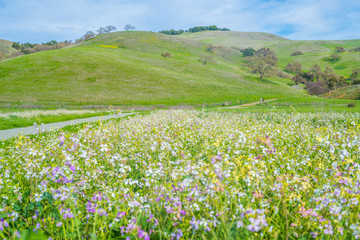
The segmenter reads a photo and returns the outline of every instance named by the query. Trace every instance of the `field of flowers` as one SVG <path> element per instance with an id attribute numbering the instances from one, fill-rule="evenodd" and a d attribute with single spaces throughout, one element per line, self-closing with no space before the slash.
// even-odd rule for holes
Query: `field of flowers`
<path id="1" fill-rule="evenodd" d="M 248 113 L 240 114 L 199 111 L 159 111 L 152 114 L 92 125 L 88 125 L 73 135 L 58 130 L 32 138 L 21 137 L 0 146 L 0 237 L 7 239 L 224 239 L 360 239 L 360 113 L 319 113 L 315 114 L 281 113 Z"/>

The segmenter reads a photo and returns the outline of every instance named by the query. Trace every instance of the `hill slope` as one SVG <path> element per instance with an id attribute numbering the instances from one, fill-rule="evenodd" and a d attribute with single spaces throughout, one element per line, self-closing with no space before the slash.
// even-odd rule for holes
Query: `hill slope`
<path id="1" fill-rule="evenodd" d="M 3 54 L 8 55 L 14 52 L 17 52 L 17 50 L 13 48 L 12 47 L 12 42 L 5 40 L 0 39 L 0 54 Z"/>
<path id="2" fill-rule="evenodd" d="M 273 50 L 279 58 L 279 68 L 284 69 L 289 62 L 298 62 L 302 64 L 304 70 L 309 70 L 312 65 L 317 64 L 323 68 L 328 67 L 334 68 L 335 72 L 340 75 L 349 76 L 354 68 L 360 68 L 360 52 L 348 52 L 340 54 L 340 60 L 334 63 L 327 61 L 328 57 L 332 54 L 337 46 L 342 46 L 348 51 L 355 47 L 360 47 L 360 40 L 312 41 L 288 40 L 275 35 L 264 33 L 229 32 L 213 31 L 201 32 L 193 34 L 184 34 L 180 36 L 182 38 L 195 40 L 203 42 L 207 44 L 216 44 L 229 47 L 244 48 L 251 47 L 255 49 L 259 49 L 263 47 L 267 47 Z M 300 51 L 304 53 L 304 55 L 292 57 L 290 55 L 296 51 Z"/>
<path id="3" fill-rule="evenodd" d="M 267 33 L 257 32 L 247 32 L 225 31 L 203 31 L 205 32 L 189 33 L 185 33 L 179 36 L 180 38 L 190 39 L 207 43 L 212 44 L 217 44 L 229 47 L 235 46 L 238 47 L 261 47 L 267 42 L 280 42 L 288 40 L 288 39 L 275 35 Z"/>
<path id="4" fill-rule="evenodd" d="M 214 53 L 206 52 L 206 44 L 193 40 L 150 32 L 117 32 L 99 36 L 91 41 L 85 42 L 73 47 L 36 53 L 0 62 L 0 101 L 7 102 L 65 102 L 73 104 L 135 104 L 139 105 L 154 104 L 198 104 L 240 100 L 245 99 L 249 100 L 262 98 L 295 97 L 307 97 L 304 93 L 292 89 L 286 85 L 287 81 L 274 82 L 253 77 L 231 60 L 238 58 L 240 52 L 227 48 L 221 48 Z M 199 62 L 199 58 L 207 58 L 216 63 L 209 63 L 205 65 Z M 169 52 L 173 58 L 165 58 L 160 55 L 165 52 Z"/>

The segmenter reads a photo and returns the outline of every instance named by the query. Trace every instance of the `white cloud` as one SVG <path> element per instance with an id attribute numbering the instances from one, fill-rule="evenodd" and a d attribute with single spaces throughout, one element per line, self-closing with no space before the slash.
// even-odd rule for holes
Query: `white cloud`
<path id="1" fill-rule="evenodd" d="M 345 1 L 333 0 L 227 0 L 220 1 L 216 0 L 152 0 L 148 1 L 142 0 L 131 1 L 127 0 L 79 0 L 75 1 L 69 0 L 56 1 L 40 0 L 0 0 L 0 38 L 6 38 L 12 40 L 16 37 L 22 36 L 21 42 L 25 37 L 29 41 L 47 41 L 56 37 L 60 40 L 77 38 L 87 31 L 101 26 L 114 25 L 121 31 L 125 24 L 130 23 L 136 26 L 138 30 L 147 30 L 158 31 L 163 29 L 178 28 L 186 29 L 198 25 L 206 25 L 215 24 L 220 27 L 228 27 L 233 30 L 244 31 L 260 31 L 280 34 L 291 39 L 337 39 L 360 38 L 360 1 L 350 0 Z"/>

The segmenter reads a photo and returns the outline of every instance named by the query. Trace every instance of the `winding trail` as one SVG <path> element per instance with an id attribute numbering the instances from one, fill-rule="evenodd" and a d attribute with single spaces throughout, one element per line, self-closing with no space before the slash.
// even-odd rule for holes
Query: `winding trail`
<path id="1" fill-rule="evenodd" d="M 240 105 L 225 107 L 224 107 L 220 109 L 227 108 L 238 108 L 246 106 L 251 106 L 267 102 L 274 101 L 282 98 L 277 98 L 275 99 L 270 99 L 262 101 L 254 102 Z"/>
<path id="2" fill-rule="evenodd" d="M 120 115 L 110 115 L 91 117 L 90 118 L 76 119 L 67 121 L 44 124 L 39 126 L 41 131 L 51 131 L 52 129 L 56 129 L 71 125 L 74 125 L 89 122 L 95 122 L 99 120 L 102 121 L 114 118 L 119 118 L 134 114 L 136 113 L 124 113 Z M 27 127 L 11 129 L 3 130 L 0 131 L 0 141 L 5 140 L 18 135 L 21 134 L 27 135 L 28 134 L 35 134 L 39 132 L 34 126 L 30 126 L 32 127 Z"/>

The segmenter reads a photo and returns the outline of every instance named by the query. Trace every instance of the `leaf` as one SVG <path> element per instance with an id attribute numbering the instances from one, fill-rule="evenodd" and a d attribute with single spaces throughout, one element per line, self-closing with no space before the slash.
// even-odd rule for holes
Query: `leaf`
<path id="1" fill-rule="evenodd" d="M 21 235 L 21 239 L 24 240 L 29 240 L 30 238 L 31 231 L 29 229 L 27 230 L 22 231 Z"/>
<path id="2" fill-rule="evenodd" d="M 51 193 L 47 192 L 45 192 L 42 196 L 43 200 L 47 200 L 49 204 L 52 204 L 53 200 L 53 197 Z"/>
<path id="3" fill-rule="evenodd" d="M 44 232 L 45 231 L 38 231 L 37 233 L 32 231 L 28 230 L 30 232 L 30 236 L 29 240 L 41 240 L 48 239 L 48 238 Z"/>
<path id="4" fill-rule="evenodd" d="M 19 204 L 14 204 L 14 210 L 19 213 L 21 213 L 22 208 L 21 207 Z"/>
<path id="5" fill-rule="evenodd" d="M 31 204 L 27 205 L 26 210 L 27 210 L 31 211 L 35 209 L 35 204 L 33 203 L 29 203 Z"/>

